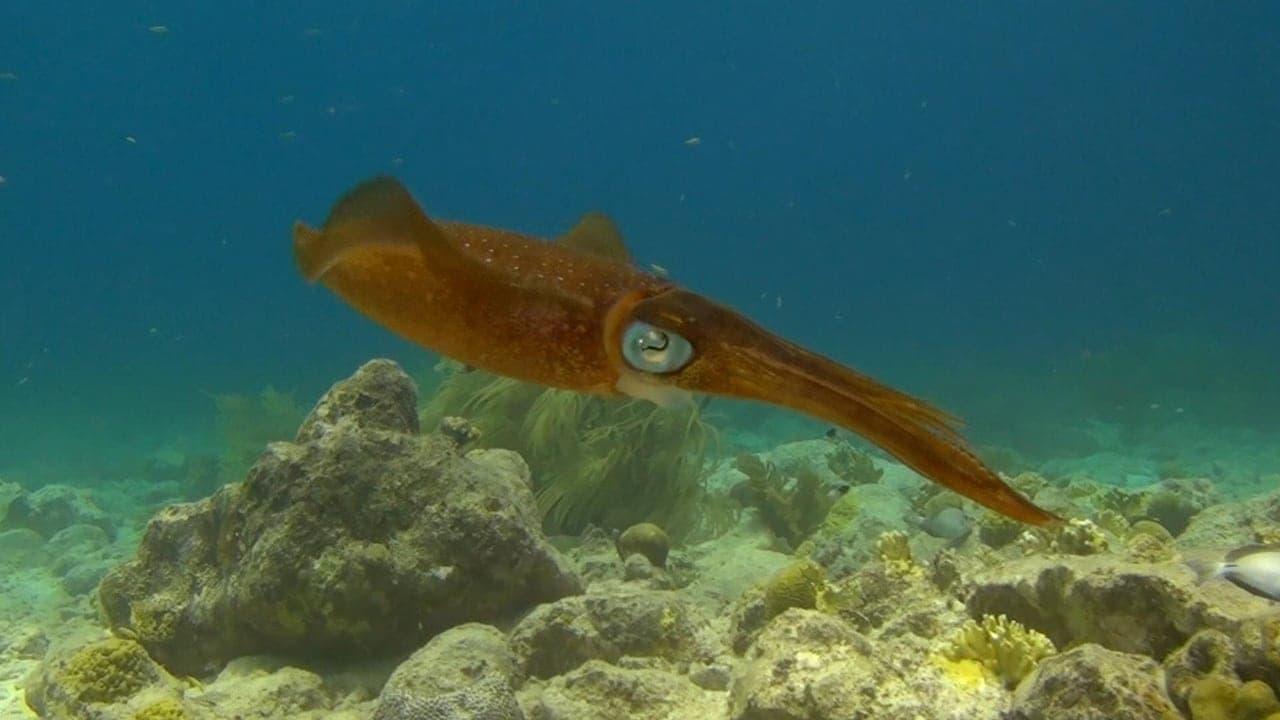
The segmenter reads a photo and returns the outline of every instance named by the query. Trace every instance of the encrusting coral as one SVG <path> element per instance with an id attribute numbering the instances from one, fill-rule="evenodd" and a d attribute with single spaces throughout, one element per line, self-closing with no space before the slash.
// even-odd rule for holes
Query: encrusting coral
<path id="1" fill-rule="evenodd" d="M 1002 681 L 1007 687 L 1012 688 L 1033 671 L 1040 661 L 1056 652 L 1054 645 L 1046 636 L 1002 615 L 986 615 L 980 621 L 968 620 L 941 651 L 942 665 L 948 673 L 963 679 L 971 679 L 976 668 L 970 663 L 977 663 L 989 675 Z"/>
<path id="2" fill-rule="evenodd" d="M 1220 676 L 1209 675 L 1193 684 L 1188 701 L 1192 720 L 1271 720 L 1280 715 L 1280 703 L 1271 687 L 1262 681 L 1254 680 L 1238 686 Z"/>
<path id="3" fill-rule="evenodd" d="M 770 619 L 791 608 L 814 609 L 826 586 L 826 573 L 822 566 L 812 560 L 805 558 L 785 567 L 769 579 L 764 586 L 765 619 Z"/>
<path id="4" fill-rule="evenodd" d="M 167 698 L 148 705 L 134 714 L 131 720 L 188 720 L 190 716 L 179 701 L 171 698 Z"/>

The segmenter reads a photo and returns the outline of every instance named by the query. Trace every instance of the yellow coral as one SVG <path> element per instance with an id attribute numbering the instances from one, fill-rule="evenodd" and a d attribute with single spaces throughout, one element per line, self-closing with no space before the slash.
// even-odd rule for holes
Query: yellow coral
<path id="1" fill-rule="evenodd" d="M 1265 682 L 1253 680 L 1238 687 L 1226 679 L 1219 676 L 1211 675 L 1198 680 L 1192 687 L 1188 700 L 1192 720 L 1265 720 L 1280 711 L 1280 704 L 1271 688 Z"/>
<path id="2" fill-rule="evenodd" d="M 146 706 L 134 714 L 132 720 L 188 720 L 189 716 L 180 702 L 174 699 L 164 699 Z"/>
<path id="3" fill-rule="evenodd" d="M 1013 688 L 1025 677 L 1033 671 L 1040 661 L 1056 652 L 1054 645 L 1046 636 L 1002 615 L 994 616 L 987 615 L 979 622 L 972 620 L 967 621 L 941 652 L 942 657 L 954 663 L 963 660 L 972 660 L 981 663 L 993 677 L 1000 679 L 1007 687 Z"/>
<path id="4" fill-rule="evenodd" d="M 84 647 L 71 656 L 61 674 L 60 681 L 72 694 L 78 702 L 112 703 L 129 698 L 147 685 L 156 675 L 150 658 L 145 650 L 136 642 L 121 638 L 110 638 Z"/>
<path id="5" fill-rule="evenodd" d="M 915 564 L 910 548 L 908 536 L 900 531 L 888 531 L 880 535 L 876 542 L 876 555 L 891 574 L 904 575 L 920 572 L 920 568 Z"/>
<path id="6" fill-rule="evenodd" d="M 770 619 L 790 608 L 815 608 L 819 596 L 826 587 L 826 573 L 823 567 L 807 557 L 782 569 L 766 581 L 764 588 L 765 617 Z"/>

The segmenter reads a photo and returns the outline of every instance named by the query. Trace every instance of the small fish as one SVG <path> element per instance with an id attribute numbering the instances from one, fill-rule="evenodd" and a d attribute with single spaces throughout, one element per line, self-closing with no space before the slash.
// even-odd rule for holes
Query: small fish
<path id="1" fill-rule="evenodd" d="M 661 277 L 669 277 L 670 274 L 667 268 L 659 264 L 655 263 L 651 263 L 650 268 L 653 272 L 655 274 Z"/>
<path id="2" fill-rule="evenodd" d="M 9 82 L 18 80 L 17 74 L 9 71 L 0 72 L 0 81 L 5 81 Z"/>
<path id="3" fill-rule="evenodd" d="M 152 25 L 147 30 L 153 34 L 160 35 L 164 35 L 169 33 L 170 31 L 168 27 L 164 25 Z"/>
<path id="4" fill-rule="evenodd" d="M 1192 562 L 1192 568 L 1196 570 L 1202 581 L 1222 578 L 1255 595 L 1275 601 L 1280 601 L 1280 543 L 1260 545 L 1248 545 L 1228 552 L 1222 562 Z"/>
<path id="5" fill-rule="evenodd" d="M 833 441 L 837 441 L 839 438 L 839 432 L 837 428 L 832 427 L 827 430 L 824 435 L 827 440 Z"/>
<path id="6" fill-rule="evenodd" d="M 689 146 L 696 146 L 701 144 L 701 138 L 697 136 L 692 136 L 684 141 L 684 145 Z"/>

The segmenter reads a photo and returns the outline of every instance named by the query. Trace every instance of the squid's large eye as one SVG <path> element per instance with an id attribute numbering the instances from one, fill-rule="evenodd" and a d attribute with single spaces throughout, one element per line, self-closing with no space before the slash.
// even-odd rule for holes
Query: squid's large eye
<path id="1" fill-rule="evenodd" d="M 692 359 L 693 349 L 690 343 L 678 334 L 663 330 L 641 321 L 634 321 L 624 332 L 622 350 L 623 356 L 632 367 L 643 372 L 658 374 L 672 373 L 681 369 Z"/>

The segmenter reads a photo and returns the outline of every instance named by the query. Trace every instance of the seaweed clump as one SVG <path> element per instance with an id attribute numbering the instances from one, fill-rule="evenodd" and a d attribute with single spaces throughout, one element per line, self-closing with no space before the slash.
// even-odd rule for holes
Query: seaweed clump
<path id="1" fill-rule="evenodd" d="M 291 395 L 268 386 L 256 395 L 234 394 L 212 395 L 216 413 L 216 427 L 223 440 L 223 455 L 219 464 L 220 476 L 224 482 L 241 480 L 269 442 L 292 439 L 306 414 L 306 409 Z"/>
<path id="2" fill-rule="evenodd" d="M 698 408 L 664 409 L 645 401 L 602 398 L 565 390 L 551 389 L 477 371 L 455 371 L 449 372 L 420 414 L 422 427 L 436 427 L 446 415 L 467 418 L 479 431 L 476 447 L 514 449 L 529 463 L 546 532 L 553 534 L 579 534 L 591 525 L 623 529 L 644 521 L 659 524 L 674 538 L 682 539 L 699 523 L 699 509 L 705 497 L 706 461 L 717 438 L 714 429 L 705 422 Z"/>
<path id="3" fill-rule="evenodd" d="M 778 537 L 784 540 L 794 549 L 820 527 L 837 499 L 824 485 L 820 477 L 810 468 L 799 468 L 794 478 L 787 477 L 772 463 L 747 452 L 736 457 L 735 466 L 747 478 L 733 489 L 734 496 L 744 505 L 756 508 L 766 526 Z"/>
<path id="4" fill-rule="evenodd" d="M 1002 615 L 993 616 L 987 615 L 980 621 L 968 620 L 942 650 L 942 658 L 952 674 L 961 677 L 972 677 L 975 663 L 981 666 L 983 674 L 1000 680 L 1011 689 L 1033 671 L 1042 659 L 1056 653 L 1053 643 L 1044 635 Z"/>

